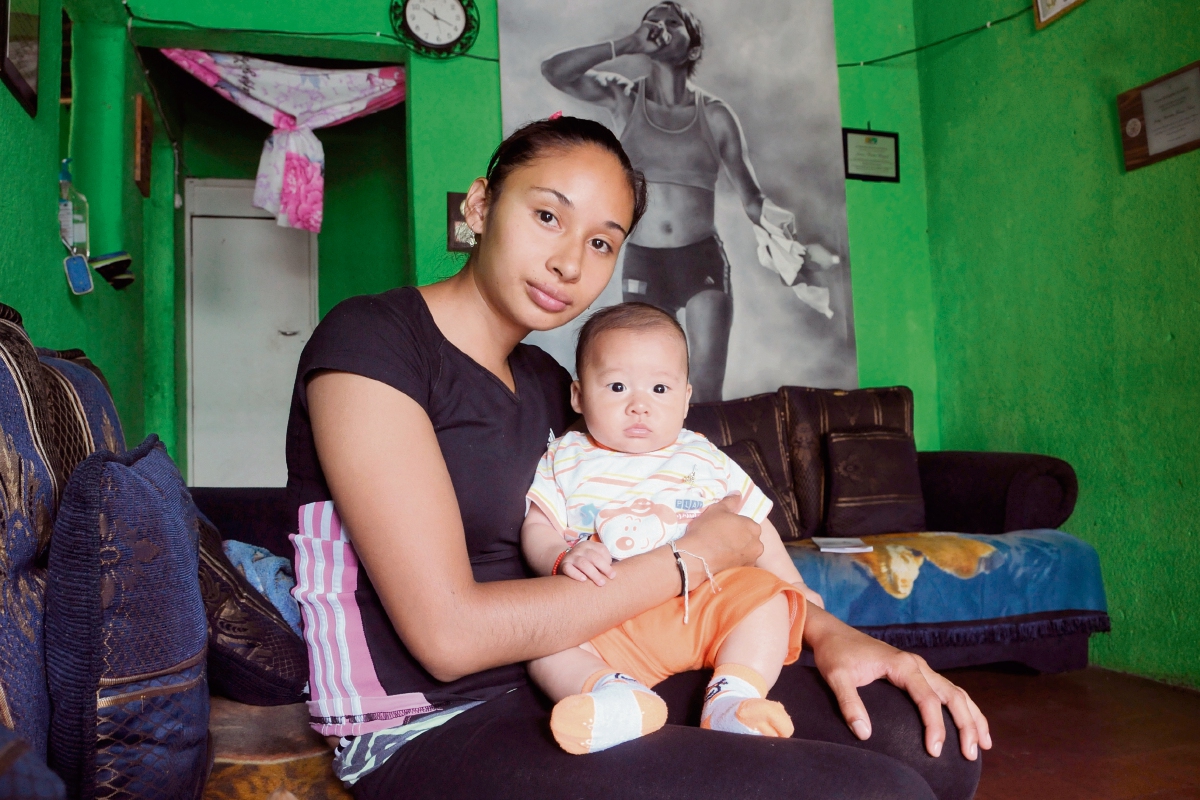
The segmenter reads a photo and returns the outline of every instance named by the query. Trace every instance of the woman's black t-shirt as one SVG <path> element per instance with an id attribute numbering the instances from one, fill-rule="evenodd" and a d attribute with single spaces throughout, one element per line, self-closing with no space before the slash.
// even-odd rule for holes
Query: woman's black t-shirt
<path id="1" fill-rule="evenodd" d="M 334 370 L 357 374 L 385 383 L 418 402 L 432 422 L 456 494 L 474 577 L 480 582 L 528 577 L 520 549 L 520 529 L 525 515 L 525 496 L 549 439 L 561 435 L 576 416 L 569 406 L 570 374 L 540 348 L 519 343 L 509 357 L 516 392 L 448 341 L 439 330 L 420 292 L 408 286 L 376 295 L 351 298 L 335 306 L 317 327 L 300 356 L 287 433 L 288 494 L 294 507 L 332 499 L 317 457 L 307 405 L 306 382 L 317 370 Z M 399 639 L 364 571 L 356 595 L 373 666 L 387 695 L 422 691 L 431 703 L 488 699 L 526 681 L 523 664 L 497 668 L 449 683 L 439 682 L 424 670 Z M 378 574 L 386 565 L 373 565 Z"/>

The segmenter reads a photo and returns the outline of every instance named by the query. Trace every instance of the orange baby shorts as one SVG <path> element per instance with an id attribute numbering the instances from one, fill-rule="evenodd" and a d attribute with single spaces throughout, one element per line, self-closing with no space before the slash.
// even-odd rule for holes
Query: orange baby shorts
<path id="1" fill-rule="evenodd" d="M 630 675 L 648 687 L 652 687 L 673 674 L 715 666 L 715 658 L 726 638 L 746 616 L 779 593 L 788 598 L 791 622 L 785 664 L 792 664 L 799 658 L 807 603 L 797 588 L 765 570 L 752 567 L 736 567 L 717 573 L 715 579 L 721 591 L 714 593 L 707 582 L 689 594 L 689 623 L 684 624 L 684 599 L 677 597 L 637 616 L 591 640 L 591 644 L 610 667 Z"/>

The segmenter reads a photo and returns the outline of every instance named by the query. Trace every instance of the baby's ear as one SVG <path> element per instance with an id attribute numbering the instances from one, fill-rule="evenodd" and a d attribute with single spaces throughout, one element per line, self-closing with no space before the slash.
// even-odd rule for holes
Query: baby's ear
<path id="1" fill-rule="evenodd" d="M 582 390 L 580 380 L 574 380 L 571 385 L 571 408 L 577 413 L 582 414 L 581 395 Z M 690 385 L 689 387 L 689 397 L 690 395 Z"/>
<path id="2" fill-rule="evenodd" d="M 690 399 L 692 395 L 693 389 L 692 384 L 688 383 L 686 388 L 686 392 L 685 405 L 690 405 Z"/>

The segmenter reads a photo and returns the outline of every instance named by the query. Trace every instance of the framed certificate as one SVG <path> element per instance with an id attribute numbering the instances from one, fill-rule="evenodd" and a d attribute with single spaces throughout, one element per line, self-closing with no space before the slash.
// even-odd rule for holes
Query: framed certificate
<path id="1" fill-rule="evenodd" d="M 1035 23 L 1036 29 L 1041 29 L 1056 21 L 1068 12 L 1083 4 L 1084 0 L 1033 0 Z"/>
<path id="2" fill-rule="evenodd" d="M 1200 60 L 1141 86 L 1122 93 L 1117 98 L 1120 133 L 1126 170 L 1130 171 L 1200 148 Z"/>
<path id="3" fill-rule="evenodd" d="M 878 182 L 900 182 L 900 166 L 898 146 L 899 133 L 843 128 L 843 140 L 845 175 L 849 179 Z"/>

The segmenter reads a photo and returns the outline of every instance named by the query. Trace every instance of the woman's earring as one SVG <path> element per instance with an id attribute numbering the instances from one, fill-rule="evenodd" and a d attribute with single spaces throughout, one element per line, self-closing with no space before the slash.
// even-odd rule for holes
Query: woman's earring
<path id="1" fill-rule="evenodd" d="M 477 235 L 469 226 L 465 221 L 456 221 L 454 234 L 457 241 L 469 247 L 474 247 L 477 242 Z"/>

